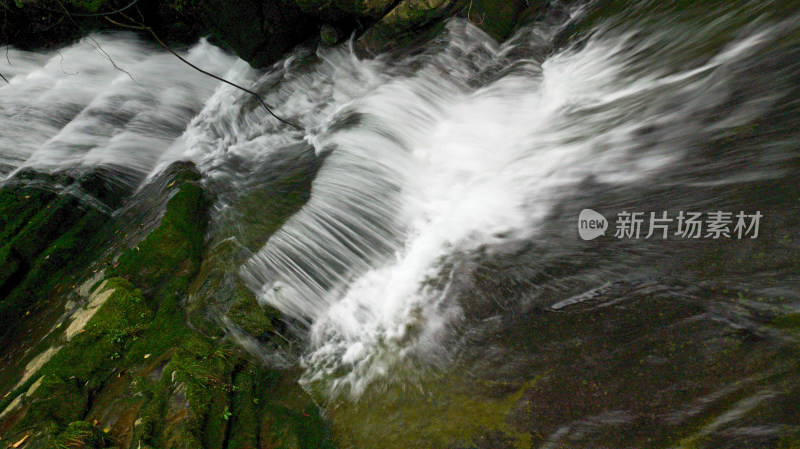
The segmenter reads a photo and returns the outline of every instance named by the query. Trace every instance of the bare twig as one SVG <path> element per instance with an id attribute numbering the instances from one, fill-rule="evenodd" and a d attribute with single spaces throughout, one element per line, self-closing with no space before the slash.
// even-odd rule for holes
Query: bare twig
<path id="1" fill-rule="evenodd" d="M 71 13 L 67 9 L 64 5 L 61 0 L 56 0 L 63 10 L 67 15 L 74 25 L 80 29 L 82 33 L 86 35 L 97 46 L 90 45 L 107 58 L 115 69 L 124 73 L 129 76 L 131 80 L 135 82 L 134 77 L 127 71 L 121 68 L 116 64 L 108 53 L 103 50 L 99 43 L 89 34 L 85 32 L 81 26 L 75 21 Z"/>
<path id="2" fill-rule="evenodd" d="M 156 41 L 161 46 L 184 63 L 201 73 L 245 92 L 255 97 L 263 108 L 274 118 L 283 123 L 302 131 L 304 128 L 292 122 L 282 118 L 275 114 L 271 108 L 258 93 L 234 83 L 207 71 L 197 66 L 185 59 L 160 39 L 153 29 L 141 23 L 137 23 L 134 25 L 124 24 L 114 20 L 109 17 L 105 17 L 106 20 L 116 25 L 127 28 L 137 30 L 146 31 L 150 33 Z"/>
<path id="3" fill-rule="evenodd" d="M 61 71 L 65 74 L 70 76 L 74 76 L 79 74 L 79 72 L 71 73 L 66 72 L 63 67 L 64 57 L 62 53 L 60 51 L 56 50 L 57 54 L 61 57 L 60 62 Z"/>
<path id="4" fill-rule="evenodd" d="M 475 23 L 477 25 L 482 25 L 485 20 L 485 16 L 486 14 L 484 12 L 483 16 L 479 22 L 473 22 L 471 16 L 471 12 L 474 0 L 470 0 L 470 1 L 467 14 L 467 19 L 471 22 Z"/>
<path id="5" fill-rule="evenodd" d="M 137 4 L 139 0 L 134 0 L 124 7 L 113 11 L 100 13 L 68 13 L 74 17 L 100 17 L 107 16 L 119 13 L 125 11 L 130 8 Z M 30 3 L 25 6 L 32 6 L 38 9 L 51 12 L 57 13 L 61 13 L 62 11 L 57 10 L 41 6 L 34 3 Z"/>
<path id="6" fill-rule="evenodd" d="M 1 74 L 3 73 L 0 73 L 0 78 L 2 78 L 7 84 L 11 84 L 10 83 L 6 77 Z"/>

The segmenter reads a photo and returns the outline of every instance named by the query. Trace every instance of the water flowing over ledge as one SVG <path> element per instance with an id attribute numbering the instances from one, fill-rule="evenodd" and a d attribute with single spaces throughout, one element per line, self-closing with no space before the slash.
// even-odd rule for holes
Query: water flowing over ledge
<path id="1" fill-rule="evenodd" d="M 795 46 L 782 55 L 784 42 L 797 28 L 797 18 L 752 23 L 703 56 L 691 57 L 689 49 L 705 36 L 692 36 L 679 43 L 672 31 L 619 29 L 600 23 L 592 36 L 563 49 L 554 42 L 586 12 L 580 8 L 564 10 L 564 16 L 527 27 L 501 46 L 466 21 L 450 21 L 446 32 L 418 53 L 400 58 L 357 59 L 348 48 L 321 49 L 315 55 L 302 48 L 263 73 L 201 41 L 186 56 L 204 68 L 262 92 L 278 113 L 310 129 L 307 136 L 271 119 L 247 94 L 195 73 L 171 57 L 127 35 L 107 35 L 84 41 L 48 55 L 9 51 L 11 63 L 0 63 L 11 84 L 0 87 L 0 174 L 9 175 L 24 169 L 80 171 L 99 166 L 112 168 L 121 182 L 135 187 L 176 160 L 193 160 L 216 196 L 218 217 L 258 182 L 257 177 L 267 166 L 311 147 L 321 164 L 313 182 L 310 199 L 241 268 L 240 273 L 259 299 L 310 327 L 304 361 L 306 386 L 321 385 L 330 396 L 345 392 L 356 398 L 372 383 L 414 366 L 423 370 L 444 367 L 461 350 L 460 341 L 471 313 L 464 297 L 490 295 L 470 283 L 473 270 L 487 259 L 506 256 L 521 242 L 544 244 L 558 209 L 575 209 L 597 197 L 581 197 L 581 190 L 595 184 L 619 190 L 665 187 L 739 186 L 742 182 L 785 178 L 796 134 L 776 134 L 769 140 L 723 146 L 718 143 L 771 114 L 781 114 L 793 77 Z M 530 294 L 515 298 L 505 307 L 521 307 L 545 300 Z M 539 261 L 522 258 L 514 269 L 535 275 Z M 581 254 L 562 234 L 552 245 Z M 716 27 L 735 24 L 736 17 L 722 15 Z M 765 88 L 758 93 L 745 88 L 748 83 Z M 103 50 L 121 70 L 111 65 Z"/>

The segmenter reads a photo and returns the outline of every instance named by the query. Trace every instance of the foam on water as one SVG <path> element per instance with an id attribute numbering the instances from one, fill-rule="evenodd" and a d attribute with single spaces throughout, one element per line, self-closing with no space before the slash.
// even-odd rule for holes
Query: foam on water
<path id="1" fill-rule="evenodd" d="M 655 177 L 684 158 L 702 133 L 679 132 L 687 117 L 711 109 L 728 99 L 719 89 L 726 80 L 725 66 L 751 53 L 761 38 L 757 35 L 730 46 L 702 66 L 675 73 L 654 67 L 647 73 L 629 73 L 637 50 L 645 52 L 648 42 L 635 47 L 633 36 L 592 40 L 579 49 L 564 51 L 543 60 L 521 60 L 501 76 L 484 83 L 480 78 L 517 45 L 532 45 L 518 40 L 501 49 L 467 26 L 451 24 L 448 46 L 411 75 L 391 77 L 374 90 L 363 92 L 339 108 L 312 141 L 319 152 L 330 153 L 316 178 L 310 202 L 284 225 L 242 270 L 245 277 L 265 302 L 311 324 L 311 345 L 304 361 L 307 371 L 304 382 L 323 382 L 330 392 L 347 392 L 357 397 L 374 379 L 386 377 L 417 359 L 432 367 L 447 359 L 450 330 L 461 314 L 458 302 L 449 296 L 448 265 L 455 257 L 516 240 L 532 238 L 553 204 L 587 178 L 610 184 L 628 184 Z M 648 147 L 638 137 L 642 129 L 655 124 L 670 134 Z M 482 56 L 464 59 L 458 49 L 480 47 Z M 664 92 L 690 99 L 676 108 L 668 105 L 675 100 Z M 357 117 L 356 126 L 339 126 L 348 117 Z M 753 118 L 742 116 L 732 121 L 739 125 Z"/>

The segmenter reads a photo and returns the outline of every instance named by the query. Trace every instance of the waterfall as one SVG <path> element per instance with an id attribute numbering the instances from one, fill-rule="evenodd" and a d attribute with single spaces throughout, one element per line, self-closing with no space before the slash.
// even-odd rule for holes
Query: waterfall
<path id="1" fill-rule="evenodd" d="M 410 55 L 358 59 L 349 47 L 298 50 L 267 70 L 259 71 L 204 41 L 185 52 L 187 58 L 209 71 L 259 91 L 278 114 L 304 126 L 303 133 L 272 119 L 248 94 L 191 70 L 175 58 L 127 34 L 97 35 L 57 51 L 34 53 L 4 48 L 0 69 L 11 81 L 0 88 L 0 177 L 28 168 L 48 171 L 111 167 L 134 186 L 175 160 L 192 160 L 218 195 L 217 210 L 222 210 L 257 182 L 255 168 L 293 155 L 300 146 L 311 146 L 322 163 L 313 182 L 310 200 L 240 267 L 240 274 L 260 300 L 308 326 L 309 338 L 303 361 L 306 384 L 322 383 L 328 392 L 358 396 L 369 384 L 415 365 L 438 368 L 458 351 L 458 334 L 467 314 L 458 277 L 487 255 L 500 254 L 516 243 L 541 240 L 558 208 L 574 203 L 588 183 L 619 189 L 731 185 L 786 176 L 796 134 L 775 134 L 771 139 L 725 145 L 718 143 L 785 109 L 787 88 L 795 82 L 797 47 L 782 47 L 798 27 L 798 18 L 756 21 L 724 39 L 709 53 L 693 57 L 691 50 L 706 35 L 677 40 L 673 32 L 601 25 L 580 41 L 560 46 L 558 38 L 584 17 L 584 8 L 565 9 L 566 14 L 527 26 L 500 45 L 467 21 L 451 20 L 446 31 L 421 51 Z M 715 29 L 724 30 L 737 18 L 722 15 Z M 520 259 L 517 269 L 534 271 L 533 262 Z M 555 242 L 571 249 L 576 242 Z"/>

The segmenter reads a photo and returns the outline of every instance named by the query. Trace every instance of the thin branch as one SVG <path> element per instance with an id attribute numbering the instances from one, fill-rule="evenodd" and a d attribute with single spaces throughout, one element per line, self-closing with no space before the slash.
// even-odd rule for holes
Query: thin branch
<path id="1" fill-rule="evenodd" d="M 467 17 L 468 21 L 469 21 L 477 25 L 482 25 L 485 20 L 485 18 L 486 14 L 484 12 L 483 17 L 482 16 L 480 22 L 473 22 L 471 17 L 471 13 L 473 4 L 473 0 L 470 0 L 469 6 L 468 8 Z"/>
<path id="2" fill-rule="evenodd" d="M 130 29 L 146 31 L 150 33 L 157 42 L 161 46 L 184 63 L 201 73 L 211 77 L 215 79 L 245 92 L 255 97 L 264 109 L 274 118 L 283 123 L 302 131 L 304 128 L 290 121 L 284 119 L 275 114 L 271 108 L 262 98 L 258 93 L 234 83 L 207 71 L 195 65 L 184 58 L 161 40 L 152 28 L 146 26 L 140 23 L 134 25 L 124 24 L 114 20 L 109 17 L 105 17 L 106 20 L 116 25 Z"/>
<path id="3" fill-rule="evenodd" d="M 7 84 L 11 84 L 10 83 L 6 77 L 1 74 L 3 73 L 0 73 L 0 78 L 2 78 Z"/>
<path id="4" fill-rule="evenodd" d="M 90 45 L 107 58 L 115 69 L 124 73 L 133 81 L 136 82 L 133 76 L 127 71 L 119 67 L 113 60 L 108 53 L 103 50 L 99 43 L 89 34 L 85 32 L 81 26 L 76 22 L 71 14 L 60 0 L 56 0 L 62 8 L 74 25 L 80 29 L 82 33 L 86 35 L 97 46 L 95 47 L 90 44 Z"/>
<path id="5" fill-rule="evenodd" d="M 102 17 L 111 15 L 119 13 L 125 11 L 130 8 L 137 4 L 139 0 L 134 0 L 124 7 L 113 11 L 101 13 L 68 13 L 74 17 Z M 57 10 L 37 5 L 34 3 L 30 3 L 26 6 L 32 6 L 38 9 L 51 12 L 57 13 L 61 13 L 62 11 Z"/>
<path id="6" fill-rule="evenodd" d="M 71 73 L 66 72 L 63 67 L 64 58 L 63 54 L 60 51 L 56 50 L 57 54 L 61 57 L 60 62 L 61 71 L 65 74 L 69 76 L 74 76 L 79 74 L 79 72 Z"/>

